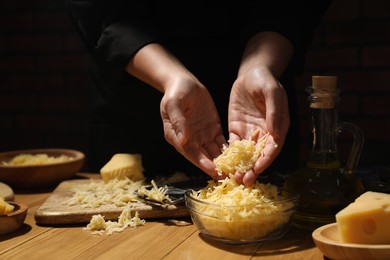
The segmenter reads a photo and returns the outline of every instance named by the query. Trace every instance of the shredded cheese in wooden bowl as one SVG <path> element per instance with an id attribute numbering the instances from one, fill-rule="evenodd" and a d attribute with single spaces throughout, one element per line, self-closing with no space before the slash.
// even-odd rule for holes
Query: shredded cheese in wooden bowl
<path id="1" fill-rule="evenodd" d="M 69 161 L 73 159 L 73 157 L 65 155 L 55 156 L 48 156 L 50 155 L 43 153 L 39 153 L 41 154 L 20 154 L 16 156 L 9 161 L 5 161 L 1 162 L 3 164 L 1 165 L 10 166 L 18 166 L 35 165 L 39 165 L 55 163 L 59 163 Z"/>

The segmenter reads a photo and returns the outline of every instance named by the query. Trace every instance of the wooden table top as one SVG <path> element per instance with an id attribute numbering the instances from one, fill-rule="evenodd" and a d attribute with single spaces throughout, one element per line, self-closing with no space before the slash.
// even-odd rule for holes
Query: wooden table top
<path id="1" fill-rule="evenodd" d="M 18 230 L 12 233 L 0 236 L 0 259 L 128 259 L 225 259 L 309 259 L 313 260 L 324 259 L 323 255 L 315 246 L 311 236 L 311 232 L 293 228 L 282 238 L 276 241 L 237 246 L 220 244 L 207 240 L 201 236 L 189 218 L 174 220 L 165 219 L 147 220 L 145 225 L 134 228 L 128 228 L 120 233 L 115 233 L 110 236 L 106 235 L 92 235 L 90 231 L 83 230 L 84 225 L 64 226 L 45 226 L 37 225 L 34 219 L 34 213 L 50 195 L 50 191 L 30 193 L 21 193 L 15 192 L 15 200 L 27 204 L 29 208 L 24 225 Z"/>

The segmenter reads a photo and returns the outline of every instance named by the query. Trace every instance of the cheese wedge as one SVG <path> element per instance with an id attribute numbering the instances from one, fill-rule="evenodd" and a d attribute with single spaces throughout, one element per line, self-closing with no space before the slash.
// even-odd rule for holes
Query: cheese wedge
<path id="1" fill-rule="evenodd" d="M 138 181 L 144 179 L 142 163 L 142 158 L 140 154 L 115 154 L 107 164 L 102 167 L 100 171 L 102 178 L 106 183 L 113 179 L 121 179 L 128 178 L 134 181 Z"/>
<path id="2" fill-rule="evenodd" d="M 390 202 L 390 194 L 381 193 L 377 192 L 368 191 L 358 197 L 355 201 L 355 202 L 374 201 L 385 201 Z"/>
<path id="3" fill-rule="evenodd" d="M 5 215 L 10 213 L 13 212 L 14 208 L 14 206 L 3 200 L 5 199 L 0 196 L 0 215 Z"/>
<path id="4" fill-rule="evenodd" d="M 366 192 L 359 197 L 352 203 L 336 214 L 336 219 L 340 236 L 340 241 L 346 243 L 371 244 L 390 244 L 390 194 L 387 194 L 375 192 Z"/>

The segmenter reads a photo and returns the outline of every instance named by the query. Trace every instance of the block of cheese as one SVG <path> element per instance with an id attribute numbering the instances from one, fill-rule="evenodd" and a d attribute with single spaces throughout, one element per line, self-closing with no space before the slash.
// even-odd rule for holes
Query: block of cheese
<path id="1" fill-rule="evenodd" d="M 390 244 L 390 194 L 387 194 L 375 192 L 366 192 L 359 197 L 345 208 L 336 214 L 336 220 L 340 236 L 340 241 L 346 243 L 371 244 Z"/>
<path id="2" fill-rule="evenodd" d="M 385 201 L 390 202 L 390 194 L 388 194 L 377 192 L 368 191 L 358 197 L 355 201 L 358 202 L 362 202 L 367 201 L 371 202 L 372 201 Z"/>
<path id="3" fill-rule="evenodd" d="M 110 161 L 108 162 L 101 168 L 100 173 L 105 183 L 112 179 L 123 179 L 126 177 L 134 181 L 138 181 L 144 179 L 142 162 L 142 158 L 140 154 L 125 154 L 119 153 L 121 154 L 116 154 L 112 157 Z"/>

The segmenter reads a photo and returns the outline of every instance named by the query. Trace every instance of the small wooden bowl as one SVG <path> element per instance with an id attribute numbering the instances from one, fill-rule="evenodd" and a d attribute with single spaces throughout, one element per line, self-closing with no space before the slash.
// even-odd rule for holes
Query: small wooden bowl
<path id="1" fill-rule="evenodd" d="M 8 214 L 4 215 L 0 215 L 0 235 L 7 234 L 17 230 L 22 226 L 25 220 L 27 214 L 28 208 L 24 203 L 8 201 L 8 203 L 14 206 L 14 211 Z"/>
<path id="2" fill-rule="evenodd" d="M 67 149 L 33 149 L 31 150 L 20 150 L 0 153 L 0 180 L 15 189 L 31 189 L 52 187 L 59 184 L 59 183 L 72 177 L 82 168 L 85 158 L 84 154 L 80 151 Z M 6 162 L 11 160 L 16 156 L 22 154 L 46 154 L 51 157 L 57 157 L 63 155 L 72 157 L 72 159 L 68 161 L 55 163 L 36 165 L 22 165 L 18 166 L 2 165 L 4 161 Z"/>
<path id="3" fill-rule="evenodd" d="M 364 244 L 344 243 L 340 242 L 339 237 L 339 233 L 337 223 L 333 223 L 317 228 L 312 234 L 313 240 L 320 251 L 327 257 L 331 259 L 340 259 L 363 260 L 369 259 L 372 260 L 379 260 L 390 259 L 390 245 L 372 245 Z"/>

